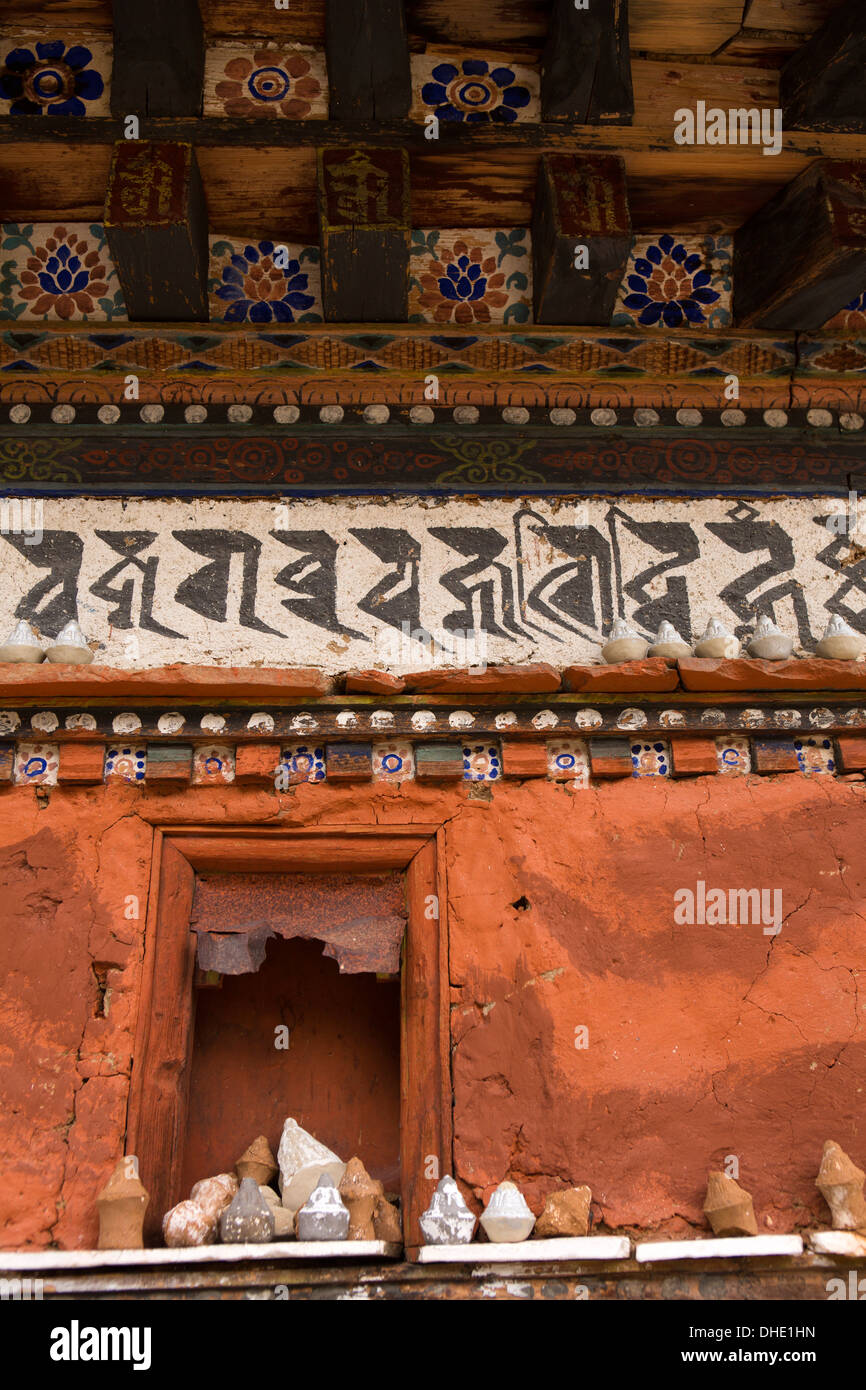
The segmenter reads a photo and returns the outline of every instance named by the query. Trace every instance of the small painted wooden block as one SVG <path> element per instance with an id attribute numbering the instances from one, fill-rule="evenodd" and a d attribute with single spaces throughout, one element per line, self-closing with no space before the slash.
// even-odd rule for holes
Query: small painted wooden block
<path id="1" fill-rule="evenodd" d="M 146 778 L 147 762 L 147 745 L 135 744 L 118 744 L 107 747 L 104 769 L 105 780 L 115 776 L 131 783 L 143 784 Z"/>
<path id="2" fill-rule="evenodd" d="M 189 782 L 192 770 L 192 746 L 179 744 L 147 744 L 147 783 L 166 782 Z"/>
<path id="3" fill-rule="evenodd" d="M 752 739 L 753 765 L 758 773 L 788 772 L 798 770 L 801 765 L 792 739 Z"/>
<path id="4" fill-rule="evenodd" d="M 464 771 L 463 751 L 461 746 L 445 744 L 426 744 L 415 746 L 416 779 L 462 779 Z"/>
<path id="5" fill-rule="evenodd" d="M 211 320 L 235 323 L 278 324 L 297 322 L 322 322 L 322 302 L 318 248 L 296 243 L 278 243 L 268 240 L 211 237 L 209 243 L 209 314 Z"/>
<path id="6" fill-rule="evenodd" d="M 502 758 L 502 772 L 505 777 L 528 778 L 547 776 L 548 768 L 547 745 L 543 742 L 525 742 L 517 740 L 504 740 L 501 746 Z"/>
<path id="7" fill-rule="evenodd" d="M 579 787 L 588 787 L 590 778 L 589 748 L 586 740 L 575 738 L 564 738 L 547 742 L 546 746 L 547 762 L 547 776 L 552 780 L 566 782 Z"/>
<path id="8" fill-rule="evenodd" d="M 752 765 L 750 744 L 748 739 L 735 736 L 724 735 L 716 738 L 715 744 L 718 772 L 725 775 L 744 775 L 751 772 Z M 674 751 L 674 758 L 676 762 L 676 745 Z"/>
<path id="9" fill-rule="evenodd" d="M 112 44 L 109 37 L 76 32 L 74 27 L 66 26 L 59 30 L 41 31 L 35 39 L 28 34 L 5 32 L 0 41 L 0 116 L 9 117 L 43 115 L 51 117 L 107 116 L 110 112 L 110 83 L 112 64 Z"/>
<path id="10" fill-rule="evenodd" d="M 415 774 L 413 747 L 411 743 L 399 741 L 373 744 L 372 756 L 373 778 L 380 781 L 397 782 L 413 779 Z"/>
<path id="11" fill-rule="evenodd" d="M 198 785 L 233 783 L 235 776 L 235 756 L 234 749 L 228 745 L 211 744 L 198 746 L 194 749 L 192 783 Z"/>
<path id="12" fill-rule="evenodd" d="M 369 781 L 372 777 L 372 744 L 327 744 L 326 761 L 327 777 L 328 781 L 354 782 Z"/>
<path id="13" fill-rule="evenodd" d="M 538 121 L 540 112 L 539 77 L 537 69 L 524 62 L 514 62 L 511 53 L 482 51 L 467 53 L 465 48 L 438 48 L 411 55 L 411 66 L 413 99 L 410 115 L 421 120 L 432 114 L 442 121 L 453 123 L 504 125 Z"/>
<path id="14" fill-rule="evenodd" d="M 690 737 L 675 738 L 671 744 L 672 776 L 678 777 L 716 774 L 718 767 L 716 741 L 712 738 Z"/>
<path id="15" fill-rule="evenodd" d="M 849 772 L 866 770 L 866 737 L 861 737 L 854 735 L 839 735 L 837 741 L 841 770 L 845 772 Z"/>
<path id="16" fill-rule="evenodd" d="M 270 743 L 248 743 L 238 745 L 236 752 L 235 771 L 235 782 L 245 784 L 274 784 L 281 753 L 280 744 Z"/>
<path id="17" fill-rule="evenodd" d="M 0 744 L 0 783 L 9 783 L 13 781 L 15 762 L 15 746 L 12 742 L 7 744 Z"/>
<path id="18" fill-rule="evenodd" d="M 590 763 L 592 778 L 607 778 L 630 777 L 632 773 L 631 740 L 617 738 L 605 739 L 591 738 L 589 742 Z"/>
<path id="19" fill-rule="evenodd" d="M 451 323 L 458 325 L 493 323 L 527 323 L 531 317 L 531 238 L 526 227 L 503 230 L 478 229 L 454 230 L 418 229 L 413 231 L 409 270 L 409 317 L 411 322 Z"/>
<path id="20" fill-rule="evenodd" d="M 463 745 L 463 779 L 467 781 L 480 782 L 493 782 L 499 780 L 502 775 L 501 755 L 498 745 L 487 743 Z"/>
<path id="21" fill-rule="evenodd" d="M 18 743 L 16 752 L 14 778 L 15 784 L 56 785 L 58 779 L 59 759 L 59 749 L 57 745 L 29 743 Z"/>
<path id="22" fill-rule="evenodd" d="M 625 274 L 633 240 L 624 165 L 616 156 L 543 155 L 539 167 L 532 231 L 534 312 L 535 322 L 609 325 L 616 304 L 617 288 Z"/>
<path id="23" fill-rule="evenodd" d="M 804 737 L 793 740 L 799 766 L 805 776 L 824 775 L 833 775 L 836 771 L 836 759 L 832 740 L 828 737 Z"/>
<path id="24" fill-rule="evenodd" d="M 666 233 L 655 237 L 638 239 L 635 243 L 618 295 L 612 322 L 614 326 L 666 329 L 700 329 L 726 327 L 732 323 L 732 239 L 727 236 L 680 236 Z"/>
<path id="25" fill-rule="evenodd" d="M 661 777 L 670 777 L 671 767 L 670 746 L 659 739 L 650 741 L 636 741 L 631 743 L 632 776 L 636 778 Z"/>
<path id="26" fill-rule="evenodd" d="M 410 227 L 408 151 L 382 148 L 325 148 L 318 151 L 318 187 L 321 240 L 322 291 L 325 315 L 329 320 L 354 323 L 406 321 Z"/>
<path id="27" fill-rule="evenodd" d="M 60 749 L 58 779 L 59 783 L 74 783 L 85 784 L 102 783 L 104 774 L 105 750 L 103 743 L 76 743 L 63 743 Z"/>
<path id="28" fill-rule="evenodd" d="M 65 223 L 61 225 L 53 223 L 3 223 L 0 227 L 0 252 L 4 273 L 0 282 L 0 314 L 6 319 L 23 321 L 109 321 L 126 318 L 126 309 L 116 270 L 108 248 L 104 227 L 97 223 Z"/>
<path id="29" fill-rule="evenodd" d="M 205 60 L 203 114 L 236 117 L 266 117 L 299 120 L 328 118 L 328 84 L 324 52 L 309 46 L 275 41 L 261 41 L 257 44 L 220 44 L 207 50 Z"/>
<path id="30" fill-rule="evenodd" d="M 280 769 L 284 771 L 288 785 L 297 785 L 308 782 L 318 783 L 324 780 L 326 775 L 325 746 L 315 746 L 306 742 L 287 746 L 282 752 L 280 760 Z"/>

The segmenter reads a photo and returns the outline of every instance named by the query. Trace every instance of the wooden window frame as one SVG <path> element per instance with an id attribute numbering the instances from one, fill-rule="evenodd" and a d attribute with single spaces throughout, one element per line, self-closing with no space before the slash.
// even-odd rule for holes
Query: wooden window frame
<path id="1" fill-rule="evenodd" d="M 321 826 L 314 828 L 273 828 L 240 823 L 225 825 L 155 825 L 141 989 L 127 1121 L 127 1152 L 138 1155 L 142 1179 L 150 1195 L 145 1232 L 158 1240 L 164 1212 L 188 1194 L 180 1191 L 194 1025 L 195 939 L 190 922 L 196 871 L 369 873 L 406 870 L 408 918 L 401 973 L 400 1157 L 404 1238 L 407 1249 L 422 1243 L 418 1221 L 430 1198 L 429 1158 L 437 1160 L 439 1175 L 452 1171 L 452 1103 L 444 831 L 441 825 L 392 825 L 387 827 Z"/>

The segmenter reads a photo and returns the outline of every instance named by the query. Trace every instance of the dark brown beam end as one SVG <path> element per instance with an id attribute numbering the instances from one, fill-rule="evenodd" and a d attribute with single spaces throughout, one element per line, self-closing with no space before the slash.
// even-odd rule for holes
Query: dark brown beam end
<path id="1" fill-rule="evenodd" d="M 863 77 L 866 66 L 866 5 L 863 0 L 847 0 L 786 64 L 781 73 L 780 92 L 784 128 L 805 127 L 810 129 L 866 132 L 866 82 Z"/>
<path id="2" fill-rule="evenodd" d="M 197 0 L 112 0 L 114 20 L 114 51 L 111 102 L 112 112 L 117 116 L 183 117 L 201 115 L 205 48 L 203 26 Z"/>
<path id="3" fill-rule="evenodd" d="M 402 322 L 408 318 L 408 265 L 411 234 L 408 155 L 405 150 L 366 148 L 327 148 L 319 151 L 318 164 L 322 284 L 325 319 L 338 322 Z"/>
<path id="4" fill-rule="evenodd" d="M 411 103 L 410 63 L 404 6 L 401 0 L 326 0 L 326 49 L 330 95 L 330 116 L 332 120 L 355 121 L 388 121 L 407 117 Z"/>
<path id="5" fill-rule="evenodd" d="M 586 8 L 576 9 L 575 0 L 553 0 L 548 38 L 542 57 L 541 102 L 542 120 L 569 120 L 591 125 L 607 123 L 630 124 L 634 113 L 628 22 L 628 0 L 589 0 Z"/>
<path id="6" fill-rule="evenodd" d="M 835 313 L 858 296 L 866 286 L 866 162 L 819 160 L 812 164 L 745 223 L 735 234 L 733 268 L 735 321 L 740 325 L 776 330 L 816 331 Z"/>
<path id="7" fill-rule="evenodd" d="M 207 321 L 208 217 L 203 187 L 194 151 L 189 145 L 140 141 L 121 141 L 114 148 L 105 207 L 105 223 L 110 249 L 116 266 L 130 320 L 171 321 Z"/>
<path id="8" fill-rule="evenodd" d="M 535 322 L 606 326 L 610 321 L 633 241 L 624 166 L 617 157 L 546 155 L 540 161 L 533 219 L 533 269 Z"/>

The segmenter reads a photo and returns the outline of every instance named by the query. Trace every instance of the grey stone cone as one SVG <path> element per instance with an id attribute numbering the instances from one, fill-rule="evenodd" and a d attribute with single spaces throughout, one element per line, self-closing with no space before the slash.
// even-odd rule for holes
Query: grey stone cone
<path id="1" fill-rule="evenodd" d="M 263 1197 L 255 1180 L 249 1177 L 243 1179 L 236 1195 L 220 1215 L 220 1234 L 223 1243 L 266 1243 L 273 1240 L 275 1229 L 273 1212 Z"/>
<path id="2" fill-rule="evenodd" d="M 476 1218 L 465 1202 L 454 1179 L 450 1176 L 444 1176 L 437 1185 L 429 1206 L 420 1219 L 420 1225 L 425 1242 L 430 1245 L 448 1245 L 470 1243 L 475 1229 Z"/>
<path id="3" fill-rule="evenodd" d="M 299 1241 L 342 1241 L 347 1239 L 350 1221 L 350 1213 L 341 1198 L 335 1184 L 328 1174 L 323 1174 L 304 1205 L 297 1213 L 297 1236 Z"/>

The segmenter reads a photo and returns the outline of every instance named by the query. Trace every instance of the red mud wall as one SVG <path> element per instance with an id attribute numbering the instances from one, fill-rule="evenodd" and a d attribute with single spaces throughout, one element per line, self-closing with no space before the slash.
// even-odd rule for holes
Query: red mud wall
<path id="1" fill-rule="evenodd" d="M 544 780 L 437 791 L 418 784 L 335 787 L 304 785 L 283 796 L 235 786 L 171 793 L 110 784 L 90 789 L 11 788 L 0 794 L 0 1116 L 0 1227 L 3 1245 L 91 1246 L 97 1237 L 93 1198 L 123 1149 L 128 1081 L 136 1018 L 154 820 L 222 823 L 250 818 L 273 825 L 446 822 L 456 1173 L 470 1196 L 483 1197 L 505 1176 L 519 1181 L 536 1211 L 547 1191 L 576 1182 L 590 1183 L 602 1225 L 675 1232 L 699 1223 L 707 1169 L 736 1154 L 742 1183 L 753 1192 L 761 1230 L 783 1231 L 826 1219 L 813 1183 L 824 1139 L 835 1138 L 862 1165 L 866 1156 L 866 990 L 857 988 L 866 966 L 866 784 L 792 776 L 625 782 L 573 792 Z M 712 887 L 781 888 L 783 930 L 770 938 L 757 926 L 676 926 L 673 893 L 700 880 Z M 588 1029 L 588 1047 L 574 1046 L 578 1028 Z"/>

